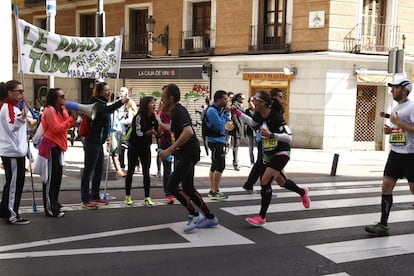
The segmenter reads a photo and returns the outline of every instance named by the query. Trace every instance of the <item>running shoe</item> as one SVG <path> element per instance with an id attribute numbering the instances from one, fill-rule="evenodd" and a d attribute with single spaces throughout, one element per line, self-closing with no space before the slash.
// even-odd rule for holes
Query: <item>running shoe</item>
<path id="1" fill-rule="evenodd" d="M 151 198 L 152 197 L 146 197 L 144 200 L 145 205 L 148 207 L 153 207 L 153 202 Z"/>
<path id="2" fill-rule="evenodd" d="M 30 223 L 30 221 L 26 219 L 19 217 L 18 218 L 14 218 L 14 219 L 10 221 L 11 220 L 7 221 L 10 223 L 8 224 L 17 225 L 25 225 Z"/>
<path id="3" fill-rule="evenodd" d="M 256 215 L 256 216 L 244 219 L 251 225 L 257 227 L 263 227 L 266 223 L 266 219 L 263 219 L 260 215 Z"/>
<path id="4" fill-rule="evenodd" d="M 223 200 L 228 198 L 228 195 L 219 191 L 217 191 L 212 198 L 214 200 Z"/>
<path id="5" fill-rule="evenodd" d="M 197 225 L 201 224 L 205 219 L 205 218 L 202 214 L 198 214 L 197 216 L 190 215 L 188 218 L 188 220 L 187 224 L 184 228 L 184 232 L 187 233 L 188 233 L 192 231 L 197 228 Z"/>
<path id="6" fill-rule="evenodd" d="M 309 208 L 311 203 L 311 201 L 308 194 L 308 190 L 306 187 L 302 189 L 305 191 L 305 194 L 302 196 L 301 197 L 302 202 L 304 207 L 307 208 Z"/>
<path id="7" fill-rule="evenodd" d="M 247 183 L 245 185 L 244 184 L 242 188 L 249 194 L 256 194 L 256 191 L 252 188 L 250 188 L 250 187 L 246 185 Z"/>
<path id="8" fill-rule="evenodd" d="M 105 200 L 101 198 L 95 200 L 93 200 L 93 203 L 98 206 L 108 205 L 109 201 Z"/>
<path id="9" fill-rule="evenodd" d="M 57 218 L 61 218 L 66 214 L 64 212 L 60 212 L 56 215 Z"/>
<path id="10" fill-rule="evenodd" d="M 365 231 L 372 234 L 379 236 L 388 236 L 389 234 L 389 227 L 386 226 L 380 223 L 378 223 L 373 225 L 367 226 L 365 227 Z"/>
<path id="11" fill-rule="evenodd" d="M 214 227 L 218 225 L 218 220 L 216 216 L 215 216 L 211 219 L 205 218 L 203 221 L 199 222 L 196 226 L 196 228 L 209 228 Z"/>
<path id="12" fill-rule="evenodd" d="M 174 197 L 172 195 L 168 195 L 166 196 L 167 204 L 173 204 L 174 202 Z"/>
<path id="13" fill-rule="evenodd" d="M 208 194 L 208 197 L 212 197 L 211 198 L 215 196 L 215 192 L 214 192 L 210 190 Z"/>
<path id="14" fill-rule="evenodd" d="M 125 198 L 125 203 L 128 205 L 133 205 L 133 201 L 131 195 L 127 195 Z"/>
<path id="15" fill-rule="evenodd" d="M 82 201 L 81 206 L 86 209 L 92 210 L 96 210 L 98 207 L 99 206 L 95 205 L 95 203 L 91 201 L 89 201 L 85 203 L 83 202 Z"/>
<path id="16" fill-rule="evenodd" d="M 157 171 L 156 177 L 159 178 L 161 178 L 162 174 L 161 176 L 161 171 Z"/>

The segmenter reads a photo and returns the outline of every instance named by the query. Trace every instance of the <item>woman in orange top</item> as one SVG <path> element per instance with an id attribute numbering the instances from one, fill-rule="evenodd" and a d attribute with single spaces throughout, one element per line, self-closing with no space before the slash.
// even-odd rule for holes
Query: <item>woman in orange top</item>
<path id="1" fill-rule="evenodd" d="M 63 91 L 59 88 L 52 88 L 47 93 L 45 106 L 41 120 L 44 134 L 41 142 L 39 146 L 39 154 L 47 159 L 48 163 L 47 181 L 43 185 L 43 195 L 45 214 L 50 217 L 62 217 L 65 215 L 61 210 L 61 205 L 58 200 L 59 192 L 61 184 L 64 161 L 63 154 L 67 149 L 67 132 L 69 128 L 73 127 L 77 114 L 73 114 L 70 116 L 64 105 L 65 103 L 65 96 Z"/>

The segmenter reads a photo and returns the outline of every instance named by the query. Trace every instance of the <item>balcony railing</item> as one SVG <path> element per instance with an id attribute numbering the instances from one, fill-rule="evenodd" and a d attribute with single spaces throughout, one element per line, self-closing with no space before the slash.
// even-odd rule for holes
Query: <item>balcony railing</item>
<path id="1" fill-rule="evenodd" d="M 179 51 L 180 56 L 197 56 L 212 55 L 214 51 L 214 48 L 212 48 L 212 42 L 215 38 L 215 31 L 210 29 L 211 30 L 205 30 L 201 32 L 193 31 L 185 31 L 181 32 L 181 48 Z"/>
<path id="2" fill-rule="evenodd" d="M 132 34 L 130 35 L 126 35 L 124 36 L 123 49 L 123 56 L 126 57 L 137 57 L 141 56 L 146 57 L 149 52 L 148 51 L 148 35 L 146 34 Z"/>
<path id="3" fill-rule="evenodd" d="M 358 24 L 344 37 L 344 51 L 356 53 L 387 53 L 393 48 L 400 46 L 400 42 L 399 38 L 401 37 L 400 30 L 400 26 L 389 25 L 383 24 Z"/>
<path id="4" fill-rule="evenodd" d="M 250 26 L 250 39 L 249 52 L 285 52 L 289 51 L 290 45 L 286 42 L 287 34 L 291 29 L 291 24 L 262 24 L 258 25 Z"/>
<path id="5" fill-rule="evenodd" d="M 25 0 L 24 3 L 26 7 L 36 6 L 41 4 L 45 5 L 46 1 L 44 0 Z"/>

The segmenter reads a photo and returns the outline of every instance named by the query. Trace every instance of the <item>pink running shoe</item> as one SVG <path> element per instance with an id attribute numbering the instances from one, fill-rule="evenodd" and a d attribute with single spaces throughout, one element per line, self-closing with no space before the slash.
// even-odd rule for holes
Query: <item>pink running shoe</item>
<path id="1" fill-rule="evenodd" d="M 302 202 L 304 207 L 307 208 L 309 208 L 311 203 L 311 201 L 308 194 L 308 190 L 306 187 L 302 189 L 305 191 L 305 194 L 302 196 L 301 197 Z"/>
<path id="2" fill-rule="evenodd" d="M 257 227 L 263 227 L 266 223 L 266 219 L 263 219 L 260 215 L 256 215 L 256 216 L 244 219 L 251 225 Z"/>

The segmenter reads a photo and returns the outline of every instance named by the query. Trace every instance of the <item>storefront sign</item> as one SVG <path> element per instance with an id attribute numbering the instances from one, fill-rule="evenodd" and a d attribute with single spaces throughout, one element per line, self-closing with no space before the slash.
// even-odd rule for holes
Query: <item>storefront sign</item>
<path id="1" fill-rule="evenodd" d="M 201 79 L 202 77 L 201 72 L 203 67 L 199 66 L 200 67 L 185 67 L 181 68 L 177 67 L 165 68 L 121 68 L 120 73 L 120 78 L 139 79 Z"/>
<path id="2" fill-rule="evenodd" d="M 292 74 L 276 73 L 266 73 L 259 72 L 255 73 L 243 73 L 243 80 L 266 80 L 270 81 L 287 80 L 292 80 L 294 77 L 294 75 Z"/>

